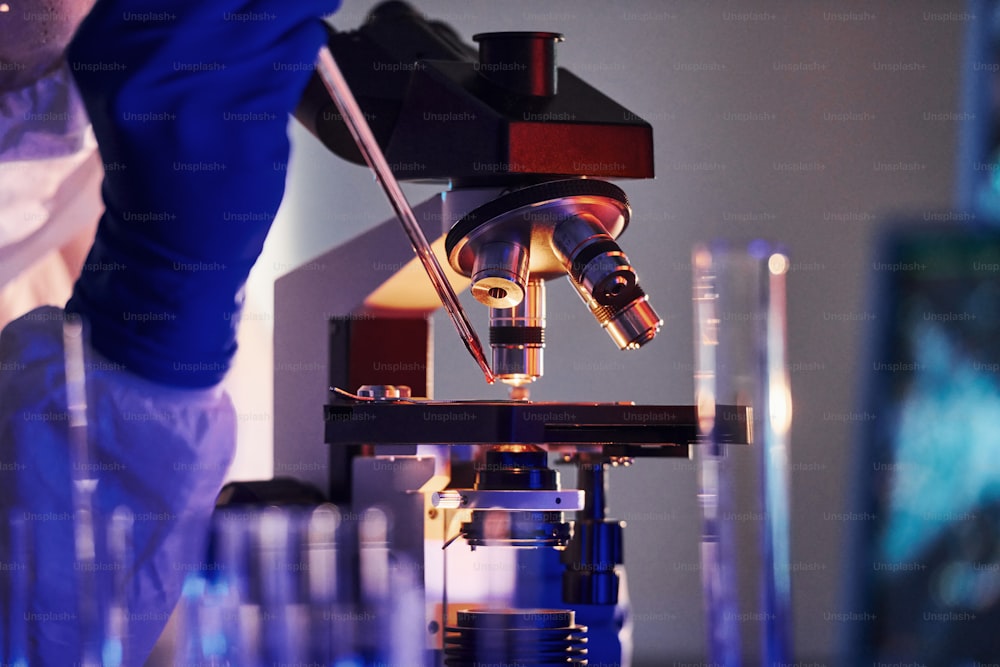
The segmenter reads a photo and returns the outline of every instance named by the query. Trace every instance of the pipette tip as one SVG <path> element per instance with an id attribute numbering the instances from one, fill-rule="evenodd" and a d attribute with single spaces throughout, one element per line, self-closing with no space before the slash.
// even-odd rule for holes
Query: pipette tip
<path id="1" fill-rule="evenodd" d="M 468 347 L 473 356 L 482 370 L 484 374 L 487 384 L 491 385 L 496 383 L 497 378 L 490 367 L 478 339 L 473 338 L 469 343 Z"/>

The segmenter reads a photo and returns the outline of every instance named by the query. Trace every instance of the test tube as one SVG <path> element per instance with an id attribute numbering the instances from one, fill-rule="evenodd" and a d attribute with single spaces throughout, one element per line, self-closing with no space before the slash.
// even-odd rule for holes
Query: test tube
<path id="1" fill-rule="evenodd" d="M 80 667 L 100 667 L 103 639 L 100 597 L 101 590 L 97 575 L 96 493 L 97 485 L 96 467 L 92 464 L 88 431 L 86 385 L 84 354 L 84 329 L 82 320 L 77 314 L 66 314 L 63 324 L 64 361 L 67 402 L 69 441 L 68 453 L 71 466 L 71 491 L 74 521 L 74 547 L 80 639 Z"/>
<path id="2" fill-rule="evenodd" d="M 787 256 L 772 244 L 758 241 L 746 245 L 718 244 L 697 246 L 693 253 L 695 325 L 695 396 L 701 441 L 695 448 L 703 527 L 701 551 L 709 662 L 735 667 L 746 664 L 778 665 L 791 662 L 788 447 L 791 418 L 791 397 L 786 359 L 785 279 L 790 265 Z M 731 431 L 720 422 L 736 417 L 734 410 L 719 406 L 738 406 L 747 411 L 751 445 L 727 443 L 722 434 Z"/>
<path id="3" fill-rule="evenodd" d="M 101 653 L 102 667 L 119 667 L 129 663 L 127 639 L 128 635 L 128 573 L 133 557 L 133 533 L 134 515 L 130 509 L 120 505 L 113 513 L 107 527 L 107 549 L 111 567 L 109 568 L 112 578 L 104 626 L 105 630 Z"/>
<path id="4" fill-rule="evenodd" d="M 185 583 L 182 599 L 182 622 L 176 666 L 201 665 L 260 667 L 278 664 L 308 664 L 360 667 L 382 664 L 425 667 L 423 594 L 411 568 L 398 568 L 399 560 L 390 550 L 390 516 L 379 508 L 344 517 L 332 504 L 311 508 L 277 508 L 219 511 L 214 521 L 213 560 L 205 572 L 192 574 Z"/>
<path id="5" fill-rule="evenodd" d="M 181 616 L 175 667 L 187 667 L 191 665 L 217 666 L 232 665 L 253 665 L 250 648 L 257 645 L 249 641 L 250 633 L 241 618 L 241 602 L 245 599 L 249 546 L 247 512 L 217 511 L 212 524 L 212 551 L 203 571 L 189 573 L 184 582 L 181 600 Z"/>
<path id="6" fill-rule="evenodd" d="M 338 598 L 341 593 L 342 586 L 338 579 L 338 555 L 337 532 L 340 525 L 340 512 L 332 505 L 322 505 L 310 513 L 306 530 L 305 545 L 306 578 L 310 611 L 310 659 L 317 664 L 333 664 L 344 656 L 338 655 L 337 646 L 338 633 L 334 627 L 338 606 Z"/>

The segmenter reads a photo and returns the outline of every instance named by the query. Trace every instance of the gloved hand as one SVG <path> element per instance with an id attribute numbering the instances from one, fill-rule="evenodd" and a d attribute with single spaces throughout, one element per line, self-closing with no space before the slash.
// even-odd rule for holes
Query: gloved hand
<path id="1" fill-rule="evenodd" d="M 236 348 L 235 337 L 245 280 L 260 251 L 283 194 L 288 152 L 287 121 L 310 75 L 325 33 L 317 17 L 336 9 L 340 0 L 99 0 L 69 46 L 68 58 L 92 122 L 106 171 L 103 193 L 106 207 L 94 245 L 66 310 L 80 314 L 90 323 L 93 347 L 110 359 L 151 380 L 175 386 L 204 387 L 217 383 L 224 376 Z"/>

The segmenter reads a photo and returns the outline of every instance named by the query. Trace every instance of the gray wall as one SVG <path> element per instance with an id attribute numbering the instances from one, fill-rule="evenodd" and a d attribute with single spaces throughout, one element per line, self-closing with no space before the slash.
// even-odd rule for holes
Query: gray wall
<path id="1" fill-rule="evenodd" d="M 846 507 L 857 391 L 865 375 L 861 363 L 867 290 L 871 276 L 870 240 L 877 221 L 890 212 L 909 211 L 919 219 L 951 202 L 958 123 L 924 116 L 957 111 L 959 58 L 964 22 L 942 14 L 962 5 L 956 2 L 626 2 L 509 0 L 505 2 L 427 0 L 418 5 L 431 17 L 448 20 L 467 38 L 478 31 L 536 29 L 563 32 L 558 61 L 651 122 L 655 129 L 657 179 L 622 183 L 633 204 L 634 218 L 621 240 L 666 325 L 660 337 L 641 352 L 618 353 L 564 282 L 551 285 L 546 377 L 532 390 L 535 400 L 690 403 L 692 356 L 689 251 L 697 240 L 762 236 L 786 243 L 794 263 L 789 278 L 790 356 L 795 407 L 793 435 L 793 561 L 805 569 L 794 576 L 796 659 L 832 662 L 838 627 L 826 618 L 841 605 L 841 582 L 850 577 L 841 556 L 849 525 L 835 516 Z M 694 470 L 690 463 L 659 461 L 613 473 L 612 513 L 630 520 L 627 551 L 637 622 L 637 656 L 642 664 L 663 665 L 704 655 L 699 580 L 691 571 L 699 556 Z M 326 155 L 298 130 L 288 199 L 268 251 L 278 266 L 299 262 L 389 216 L 389 211 L 368 174 Z M 486 386 L 443 317 L 436 322 L 436 398 L 501 397 L 503 390 Z M 347 1 L 334 22 L 341 27 L 357 26 L 371 3 Z M 463 301 L 483 331 L 486 313 L 466 295 Z M 409 188 L 414 201 L 434 190 Z"/>

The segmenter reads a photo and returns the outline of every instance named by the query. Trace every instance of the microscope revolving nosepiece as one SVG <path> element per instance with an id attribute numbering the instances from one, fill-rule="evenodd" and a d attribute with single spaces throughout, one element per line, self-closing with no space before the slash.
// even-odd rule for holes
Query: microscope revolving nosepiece
<path id="1" fill-rule="evenodd" d="M 549 181 L 516 189 L 471 211 L 455 223 L 446 237 L 446 250 L 453 269 L 473 279 L 472 292 L 479 301 L 491 307 L 491 338 L 494 371 L 503 382 L 516 385 L 529 383 L 541 375 L 541 356 L 544 310 L 531 302 L 530 283 L 566 275 L 599 323 L 621 350 L 636 349 L 655 337 L 663 324 L 639 283 L 638 276 L 629 259 L 616 240 L 628 224 L 631 212 L 627 197 L 619 187 L 604 181 L 583 178 Z"/>

